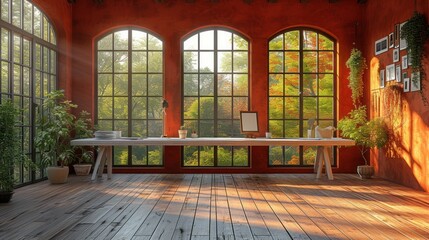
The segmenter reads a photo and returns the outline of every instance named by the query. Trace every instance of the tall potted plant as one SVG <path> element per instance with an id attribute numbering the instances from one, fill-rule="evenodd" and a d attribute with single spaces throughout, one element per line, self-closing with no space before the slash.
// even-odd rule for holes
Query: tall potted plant
<path id="1" fill-rule="evenodd" d="M 14 167 L 16 163 L 20 161 L 22 155 L 19 147 L 20 145 L 19 139 L 17 131 L 16 126 L 18 111 L 10 100 L 0 104 L 0 203 L 4 203 L 9 202 L 13 194 L 14 184 Z"/>
<path id="2" fill-rule="evenodd" d="M 48 94 L 42 107 L 44 114 L 39 114 L 40 117 L 37 121 L 39 126 L 36 133 L 35 143 L 37 148 L 41 155 L 41 164 L 43 168 L 47 167 L 47 176 L 51 183 L 66 183 L 69 172 L 68 165 L 73 161 L 76 156 L 76 147 L 69 145 L 74 133 L 76 133 L 76 122 L 80 123 L 77 117 L 71 113 L 71 110 L 78 107 L 70 101 L 65 99 L 63 90 L 58 90 Z"/>

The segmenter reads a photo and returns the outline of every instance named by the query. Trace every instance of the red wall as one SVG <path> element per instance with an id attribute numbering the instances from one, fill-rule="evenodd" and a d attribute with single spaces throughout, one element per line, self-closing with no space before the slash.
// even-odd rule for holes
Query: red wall
<path id="1" fill-rule="evenodd" d="M 429 147 L 428 143 L 429 135 L 429 106 L 424 105 L 420 92 L 410 92 L 406 93 L 402 92 L 403 84 L 389 82 L 384 89 L 378 89 L 378 74 L 377 63 L 382 70 L 388 65 L 393 63 L 392 56 L 392 49 L 385 53 L 374 56 L 374 42 L 392 32 L 395 24 L 404 22 L 413 15 L 414 7 L 414 1 L 396 0 L 389 0 L 388 4 L 384 1 L 368 1 L 365 7 L 364 35 L 365 57 L 373 63 L 366 75 L 366 80 L 371 88 L 367 89 L 366 101 L 372 108 L 372 112 L 385 118 L 390 127 L 390 141 L 388 146 L 379 151 L 374 151 L 371 157 L 371 162 L 376 168 L 377 175 L 401 184 L 425 191 L 429 191 Z M 393 108 L 386 108 L 384 99 L 389 93 L 389 85 L 398 85 L 398 100 Z M 429 2 L 425 0 L 416 0 L 416 10 L 428 16 L 429 10 Z M 426 87 L 421 93 L 429 98 L 428 76 L 423 82 Z M 424 61 L 425 74 L 429 76 L 429 68 L 427 57 Z M 379 99 L 371 97 L 371 93 L 380 95 Z M 400 56 L 406 55 L 406 50 L 400 50 Z M 429 44 L 426 44 L 426 56 L 429 52 Z M 379 110 L 374 109 L 377 105 L 381 106 Z M 410 67 L 407 71 L 410 77 Z"/>
<path id="2" fill-rule="evenodd" d="M 324 31 L 336 38 L 339 44 L 338 63 L 339 82 L 338 86 L 339 108 L 339 118 L 349 112 L 351 106 L 350 91 L 347 86 L 347 77 L 348 71 L 345 67 L 345 62 L 355 41 L 355 37 L 359 35 L 355 29 L 356 23 L 361 21 L 363 6 L 358 4 L 354 1 L 340 1 L 334 4 L 324 0 L 313 0 L 303 4 L 298 1 L 280 1 L 276 3 L 267 3 L 267 1 L 257 1 L 247 4 L 242 1 L 221 1 L 217 2 L 203 1 L 188 2 L 168 0 L 163 3 L 157 3 L 151 0 L 143 1 L 131 1 L 119 0 L 117 1 L 106 1 L 102 4 L 98 5 L 90 1 L 77 1 L 73 6 L 73 54 L 72 77 L 73 101 L 83 109 L 94 112 L 94 52 L 93 45 L 96 38 L 113 29 L 131 25 L 144 28 L 160 36 L 164 43 L 165 79 L 164 89 L 165 97 L 171 105 L 167 110 L 167 115 L 165 121 L 167 135 L 176 136 L 181 120 L 181 87 L 181 39 L 187 34 L 199 28 L 209 26 L 223 26 L 239 31 L 250 39 L 251 65 L 250 69 L 251 83 L 251 109 L 259 112 L 261 127 L 260 131 L 261 137 L 267 128 L 267 79 L 268 61 L 267 48 L 268 39 L 286 28 L 297 26 L 310 26 Z M 262 147 L 253 147 L 252 152 L 252 167 L 243 169 L 190 170 L 181 168 L 180 147 L 166 147 L 165 167 L 158 169 L 136 170 L 142 172 L 185 172 L 189 171 L 232 172 L 236 171 L 247 172 L 311 172 L 313 169 L 277 169 L 267 168 L 267 149 Z M 360 158 L 356 150 L 352 148 L 348 149 L 342 148 L 339 154 L 339 168 L 333 171 L 340 172 L 354 172 Z"/>

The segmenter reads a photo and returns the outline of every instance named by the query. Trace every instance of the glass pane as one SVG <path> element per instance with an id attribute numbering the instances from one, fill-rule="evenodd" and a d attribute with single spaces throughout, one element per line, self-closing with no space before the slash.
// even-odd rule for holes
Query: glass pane
<path id="1" fill-rule="evenodd" d="M 135 165 L 147 165 L 147 148 L 146 146 L 142 147 L 138 146 L 132 146 L 132 164 Z"/>
<path id="2" fill-rule="evenodd" d="M 319 35 L 319 50 L 334 50 L 334 46 L 333 42 L 326 37 L 320 34 Z"/>
<path id="3" fill-rule="evenodd" d="M 113 154 L 114 160 L 114 165 L 127 165 L 128 163 L 128 147 L 126 146 L 122 147 L 116 146 L 114 148 L 114 156 Z"/>
<path id="4" fill-rule="evenodd" d="M 213 50 L 214 48 L 214 31 L 212 30 L 208 30 L 210 31 L 205 31 L 200 33 L 200 50 Z"/>
<path id="5" fill-rule="evenodd" d="M 196 119 L 199 117 L 198 104 L 199 103 L 198 98 L 194 97 L 184 97 L 184 118 L 187 119 Z"/>
<path id="6" fill-rule="evenodd" d="M 299 66 L 300 58 L 299 52 L 285 52 L 285 66 L 284 71 L 287 72 L 294 73 L 298 73 L 300 70 Z"/>
<path id="7" fill-rule="evenodd" d="M 32 24 L 33 6 L 29 1 L 25 0 L 24 1 L 24 30 L 30 33 L 32 33 L 33 28 Z M 3 9 L 2 10 L 3 12 Z"/>
<path id="8" fill-rule="evenodd" d="M 234 52 L 233 55 L 233 71 L 236 72 L 243 73 L 247 73 L 248 71 L 248 53 L 246 52 Z"/>
<path id="9" fill-rule="evenodd" d="M 126 97 L 115 97 L 114 100 L 114 113 L 113 115 L 115 119 L 127 119 L 128 117 L 128 98 Z"/>
<path id="10" fill-rule="evenodd" d="M 30 67 L 31 63 L 31 53 L 30 42 L 28 40 L 24 39 L 23 40 L 23 65 Z"/>
<path id="11" fill-rule="evenodd" d="M 325 73 L 324 72 L 329 73 L 327 72 L 331 73 L 333 72 L 333 68 L 334 58 L 333 52 L 319 52 L 319 72 Z"/>
<path id="12" fill-rule="evenodd" d="M 10 22 L 9 19 L 9 8 L 10 0 L 1 0 L 1 19 L 6 22 Z"/>
<path id="13" fill-rule="evenodd" d="M 287 50 L 299 50 L 300 48 L 300 40 L 299 31 L 297 30 L 295 31 L 291 31 L 287 32 L 284 34 L 285 40 L 285 45 L 284 49 Z"/>
<path id="14" fill-rule="evenodd" d="M 162 72 L 163 62 L 162 52 L 149 52 L 148 55 L 148 60 L 149 66 L 148 71 L 151 72 L 156 73 L 160 73 Z"/>
<path id="15" fill-rule="evenodd" d="M 240 117 L 240 111 L 247 111 L 248 109 L 248 98 L 246 97 L 234 97 L 233 100 L 233 118 L 235 119 L 239 119 Z"/>
<path id="16" fill-rule="evenodd" d="M 132 31 L 132 50 L 147 50 L 147 33 L 139 31 L 133 30 Z"/>
<path id="17" fill-rule="evenodd" d="M 269 165 L 273 165 L 274 166 L 279 165 L 283 165 L 283 148 L 279 146 L 275 147 L 270 147 L 269 150 Z"/>
<path id="18" fill-rule="evenodd" d="M 162 159 L 163 154 L 161 146 L 148 146 L 149 154 L 148 164 L 151 165 L 161 165 L 163 164 Z"/>
<path id="19" fill-rule="evenodd" d="M 113 115 L 112 113 L 113 103 L 113 98 L 107 97 L 99 97 L 98 100 L 98 118 L 101 119 L 112 119 Z M 101 131 L 104 128 L 100 128 Z"/>
<path id="20" fill-rule="evenodd" d="M 217 34 L 218 40 L 217 44 L 218 44 L 217 48 L 219 49 L 217 50 L 232 50 L 232 33 L 220 30 L 218 30 Z"/>
<path id="21" fill-rule="evenodd" d="M 317 118 L 317 105 L 316 98 L 314 97 L 305 97 L 303 100 L 303 116 L 305 119 L 316 118 Z"/>
<path id="22" fill-rule="evenodd" d="M 232 72 L 232 52 L 218 52 L 218 72 Z"/>
<path id="23" fill-rule="evenodd" d="M 111 34 L 110 34 L 105 37 L 99 40 L 97 44 L 98 46 L 98 50 L 112 50 L 113 48 L 112 43 L 112 39 L 113 35 Z"/>
<path id="24" fill-rule="evenodd" d="M 130 136 L 139 137 L 147 137 L 147 121 L 145 120 L 134 120 L 133 118 L 132 123 L 132 132 L 130 135 Z"/>
<path id="25" fill-rule="evenodd" d="M 247 40 L 246 40 L 243 38 L 235 34 L 233 35 L 234 43 L 234 50 L 248 50 L 248 44 Z"/>
<path id="26" fill-rule="evenodd" d="M 133 74 L 132 77 L 132 95 L 135 96 L 146 96 L 147 94 L 147 87 L 148 89 L 147 82 L 147 75 L 145 74 Z"/>
<path id="27" fill-rule="evenodd" d="M 270 74 L 269 77 L 269 95 L 272 96 L 279 96 L 283 95 L 283 75 L 281 74 Z"/>
<path id="28" fill-rule="evenodd" d="M 198 52 L 184 52 L 184 58 L 183 62 L 184 66 L 184 72 L 198 72 Z"/>
<path id="29" fill-rule="evenodd" d="M 232 117 L 232 98 L 230 97 L 219 97 L 218 100 L 218 119 L 231 119 Z"/>
<path id="30" fill-rule="evenodd" d="M 281 120 L 269 120 L 269 130 L 272 134 L 272 137 L 275 138 L 283 138 L 284 136 L 284 131 L 283 121 Z"/>
<path id="31" fill-rule="evenodd" d="M 200 118 L 203 119 L 213 119 L 214 117 L 214 98 L 212 97 L 201 97 L 200 100 L 200 108 L 199 106 L 200 114 Z"/>
<path id="32" fill-rule="evenodd" d="M 283 52 L 270 52 L 269 55 L 269 71 L 270 73 L 283 72 L 283 65 L 284 67 L 283 60 Z"/>
<path id="33" fill-rule="evenodd" d="M 12 0 L 12 24 L 20 28 L 21 28 L 21 12 L 22 14 L 21 8 L 21 4 L 22 0 Z"/>
<path id="34" fill-rule="evenodd" d="M 285 74 L 285 95 L 294 96 L 299 96 L 300 92 L 300 78 L 299 74 Z"/>
<path id="35" fill-rule="evenodd" d="M 10 49 L 9 42 L 9 31 L 3 28 L 1 28 L 1 58 L 5 60 L 9 60 L 9 47 Z"/>
<path id="36" fill-rule="evenodd" d="M 147 106 L 146 97 L 133 97 L 132 100 L 132 119 L 147 119 Z"/>
<path id="37" fill-rule="evenodd" d="M 34 10 L 34 29 L 33 33 L 38 37 L 41 37 L 41 28 L 42 26 L 41 13 L 39 9 L 35 7 Z"/>
<path id="38" fill-rule="evenodd" d="M 128 52 L 114 52 L 114 71 L 117 73 L 121 72 L 123 73 L 128 72 Z"/>
<path id="39" fill-rule="evenodd" d="M 270 97 L 269 100 L 269 119 L 281 119 L 285 116 L 282 114 L 284 114 L 283 110 L 284 106 L 283 97 Z"/>
<path id="40" fill-rule="evenodd" d="M 22 51 L 21 44 L 21 40 L 22 38 L 18 36 L 14 36 L 13 41 L 13 47 L 14 45 L 13 54 L 13 62 L 17 63 L 21 63 L 21 49 Z"/>
<path id="41" fill-rule="evenodd" d="M 138 72 L 142 73 L 147 72 L 147 63 L 148 65 L 147 56 L 147 52 L 132 52 L 132 72 Z"/>
<path id="42" fill-rule="evenodd" d="M 190 129 L 188 131 L 194 132 L 192 131 L 194 131 L 198 134 L 199 134 L 198 121 L 194 120 L 185 120 L 183 125 L 184 125 L 186 129 Z"/>
<path id="43" fill-rule="evenodd" d="M 320 97 L 319 100 L 319 118 L 326 119 L 332 119 L 334 118 L 333 105 L 334 105 L 332 97 Z"/>
<path id="44" fill-rule="evenodd" d="M 303 95 L 306 96 L 316 96 L 317 94 L 317 74 L 303 74 Z"/>
<path id="45" fill-rule="evenodd" d="M 99 74 L 97 83 L 98 85 L 98 96 L 112 96 L 112 87 L 113 89 L 112 80 L 112 75 L 108 74 Z"/>
<path id="46" fill-rule="evenodd" d="M 234 155 L 233 153 L 233 158 L 234 166 L 247 166 L 249 165 L 248 160 L 248 148 L 246 147 L 233 147 Z"/>
<path id="47" fill-rule="evenodd" d="M 288 121 L 284 121 L 285 132 L 285 136 L 283 137 L 300 137 L 299 131 L 300 121 L 298 120 L 295 121 L 291 120 L 286 120 Z"/>
<path id="48" fill-rule="evenodd" d="M 149 92 L 148 95 L 151 96 L 162 96 L 163 94 L 163 90 L 162 75 L 160 74 L 149 74 L 148 79 L 149 88 Z"/>
<path id="49" fill-rule="evenodd" d="M 128 50 L 128 30 L 122 30 L 124 31 L 119 31 L 114 33 L 114 50 Z"/>
<path id="50" fill-rule="evenodd" d="M 316 157 L 317 147 L 305 147 L 303 153 L 303 164 L 306 165 L 314 165 L 314 162 Z"/>
<path id="51" fill-rule="evenodd" d="M 21 94 L 21 67 L 18 65 L 14 65 L 14 75 L 13 88 L 13 92 L 16 94 Z"/>
<path id="52" fill-rule="evenodd" d="M 226 146 L 222 147 L 218 147 L 218 152 L 217 150 L 218 156 L 218 165 L 221 166 L 232 166 L 232 147 Z"/>
<path id="53" fill-rule="evenodd" d="M 187 96 L 197 96 L 198 94 L 198 74 L 184 74 L 184 95 Z"/>
<path id="54" fill-rule="evenodd" d="M 126 74 L 115 74 L 114 77 L 114 95 L 119 96 L 127 96 L 128 94 L 128 75 Z"/>
<path id="55" fill-rule="evenodd" d="M 305 31 L 304 29 L 303 34 L 303 49 L 306 50 L 314 50 L 318 48 L 317 41 L 317 33 L 310 31 Z"/>
<path id="56" fill-rule="evenodd" d="M 211 137 L 215 136 L 214 133 L 214 121 L 212 120 L 201 120 L 200 123 L 200 137 Z"/>
<path id="57" fill-rule="evenodd" d="M 113 68 L 112 67 L 113 63 L 112 54 L 111 52 L 98 52 L 98 66 L 97 68 L 99 73 L 106 72 L 113 72 Z"/>
<path id="58" fill-rule="evenodd" d="M 333 75 L 331 74 L 319 74 L 319 95 L 322 96 L 333 96 L 334 92 L 333 90 L 334 88 L 334 82 Z"/>
<path id="59" fill-rule="evenodd" d="M 304 52 L 303 61 L 304 66 L 303 67 L 303 72 L 306 73 L 317 72 L 317 52 Z"/>
<path id="60" fill-rule="evenodd" d="M 299 119 L 300 105 L 299 97 L 285 97 L 285 119 Z"/>
<path id="61" fill-rule="evenodd" d="M 200 52 L 200 72 L 208 72 L 213 73 L 214 71 L 214 52 Z"/>
<path id="62" fill-rule="evenodd" d="M 288 165 L 298 165 L 300 164 L 299 157 L 299 147 L 284 147 L 285 160 L 285 164 Z"/>
<path id="63" fill-rule="evenodd" d="M 184 43 L 184 50 L 197 50 L 198 48 L 198 34 L 196 34 L 186 40 Z"/>
<path id="64" fill-rule="evenodd" d="M 191 147 L 184 146 L 186 147 L 183 147 L 184 154 L 183 159 L 184 157 L 184 166 L 198 166 L 198 147 L 190 146 Z"/>
<path id="65" fill-rule="evenodd" d="M 212 74 L 201 74 L 200 77 L 200 95 L 205 96 L 213 96 L 214 94 L 214 75 Z"/>
<path id="66" fill-rule="evenodd" d="M 148 50 L 161 50 L 163 49 L 162 42 L 161 40 L 154 36 L 150 34 L 148 34 Z"/>
<path id="67" fill-rule="evenodd" d="M 214 166 L 214 147 L 210 147 L 206 146 L 204 147 L 199 147 L 200 151 L 200 166 Z"/>
<path id="68" fill-rule="evenodd" d="M 218 96 L 228 96 L 232 95 L 232 75 L 230 74 L 218 74 Z"/>
<path id="69" fill-rule="evenodd" d="M 218 120 L 218 127 L 217 125 L 218 130 L 217 137 L 232 137 L 233 128 L 233 124 L 231 120 Z"/>
<path id="70" fill-rule="evenodd" d="M 246 74 L 234 74 L 234 83 L 233 88 L 234 96 L 247 96 L 248 94 L 248 75 Z"/>
<path id="71" fill-rule="evenodd" d="M 283 50 L 283 34 L 281 34 L 272 39 L 269 43 L 269 50 Z"/>
<path id="72" fill-rule="evenodd" d="M 148 123 L 148 137 L 158 137 L 162 135 L 163 135 L 163 124 L 162 120 L 149 120 Z"/>
<path id="73" fill-rule="evenodd" d="M 1 64 L 1 78 L 0 83 L 1 81 L 1 86 L 0 92 L 9 92 L 9 75 L 10 77 L 9 70 L 9 63 L 7 62 L 2 61 Z"/>
<path id="74" fill-rule="evenodd" d="M 27 96 L 30 96 L 30 68 L 24 67 L 22 68 L 23 72 L 23 94 Z"/>

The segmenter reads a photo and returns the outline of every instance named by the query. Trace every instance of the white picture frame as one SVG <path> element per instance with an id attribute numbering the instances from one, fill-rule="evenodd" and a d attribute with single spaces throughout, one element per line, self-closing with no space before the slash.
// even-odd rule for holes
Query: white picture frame
<path id="1" fill-rule="evenodd" d="M 412 92 L 416 91 L 420 91 L 421 89 L 421 83 L 420 72 L 414 72 L 411 74 L 410 83 L 410 91 Z"/>
<path id="2" fill-rule="evenodd" d="M 375 55 L 379 55 L 380 54 L 388 51 L 388 38 L 387 36 L 380 39 L 375 42 Z"/>
<path id="3" fill-rule="evenodd" d="M 408 64 L 408 55 L 405 55 L 403 56 L 402 57 L 401 65 L 402 69 L 403 70 L 407 69 L 409 65 Z"/>
<path id="4" fill-rule="evenodd" d="M 410 78 L 404 78 L 403 87 L 403 91 L 405 92 L 409 92 L 410 90 Z"/>
<path id="5" fill-rule="evenodd" d="M 394 32 L 390 33 L 388 37 L 389 43 L 389 48 L 393 48 L 394 46 L 394 33 L 392 33 Z"/>
<path id="6" fill-rule="evenodd" d="M 391 81 L 395 80 L 395 64 L 391 64 L 386 66 L 386 81 Z"/>
<path id="7" fill-rule="evenodd" d="M 240 129 L 242 134 L 246 134 L 246 137 L 253 137 L 253 133 L 254 134 L 259 132 L 258 119 L 258 112 L 252 111 L 241 111 L 240 114 Z"/>
<path id="8" fill-rule="evenodd" d="M 394 63 L 399 62 L 400 56 L 399 52 L 399 48 L 395 48 L 393 51 L 393 61 Z"/>
<path id="9" fill-rule="evenodd" d="M 379 73 L 380 88 L 384 88 L 385 86 L 385 69 L 381 69 Z"/>
<path id="10" fill-rule="evenodd" d="M 400 38 L 399 49 L 401 50 L 405 50 L 408 46 L 407 41 L 404 39 Z M 403 25 L 407 22 L 405 22 L 400 24 L 400 29 L 399 34 L 401 33 Z"/>
<path id="11" fill-rule="evenodd" d="M 401 70 L 401 66 L 400 65 L 396 65 L 395 68 L 395 76 L 396 82 L 402 82 Z"/>

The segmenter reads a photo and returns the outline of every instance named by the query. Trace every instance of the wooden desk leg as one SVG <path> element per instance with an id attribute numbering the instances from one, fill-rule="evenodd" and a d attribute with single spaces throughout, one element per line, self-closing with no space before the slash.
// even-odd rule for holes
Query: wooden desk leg
<path id="1" fill-rule="evenodd" d="M 323 150 L 322 148 L 324 147 L 318 147 L 317 152 L 316 160 L 317 164 L 317 173 L 316 178 L 319 179 L 321 175 L 323 167 L 324 162 L 323 159 Z"/>
<path id="2" fill-rule="evenodd" d="M 108 147 L 106 147 L 106 155 L 107 167 L 108 179 L 111 179 L 112 175 L 112 164 L 113 166 L 112 159 L 112 147 L 110 146 Z"/>
<path id="3" fill-rule="evenodd" d="M 316 159 L 315 158 L 314 168 L 314 172 L 317 173 L 321 159 L 322 159 L 323 151 L 323 147 L 319 146 L 317 146 Z"/>
<path id="4" fill-rule="evenodd" d="M 99 171 L 99 165 L 100 167 L 101 160 L 104 156 L 105 152 L 105 147 L 101 146 L 100 147 L 96 161 L 93 172 L 91 179 L 91 180 L 95 180 L 97 173 L 98 169 Z"/>
<path id="5" fill-rule="evenodd" d="M 326 171 L 329 180 L 333 180 L 334 179 L 332 171 L 331 163 L 329 155 L 329 151 L 327 150 L 330 148 L 325 146 L 323 149 L 324 160 L 325 164 Z"/>

